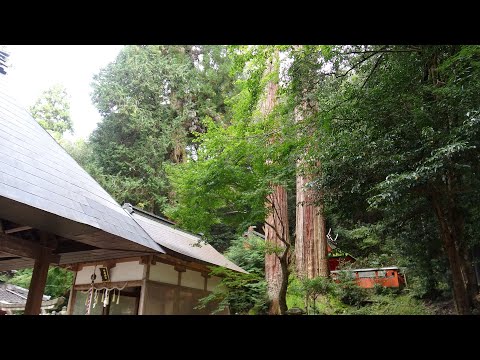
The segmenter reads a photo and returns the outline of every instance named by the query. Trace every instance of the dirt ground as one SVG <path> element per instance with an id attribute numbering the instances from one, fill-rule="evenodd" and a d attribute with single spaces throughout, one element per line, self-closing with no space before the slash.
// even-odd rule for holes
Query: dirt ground
<path id="1" fill-rule="evenodd" d="M 438 315 L 456 315 L 457 313 L 456 314 L 455 306 L 453 300 L 447 300 L 449 301 L 431 302 L 426 304 L 427 307 L 431 310 L 433 314 Z"/>

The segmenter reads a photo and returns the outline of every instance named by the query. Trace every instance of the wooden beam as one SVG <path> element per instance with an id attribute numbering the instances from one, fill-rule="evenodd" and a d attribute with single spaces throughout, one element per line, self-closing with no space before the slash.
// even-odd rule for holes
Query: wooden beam
<path id="1" fill-rule="evenodd" d="M 29 230 L 33 228 L 30 226 L 21 226 L 19 227 L 5 230 L 4 233 L 6 234 L 10 234 L 14 233 Z"/>
<path id="2" fill-rule="evenodd" d="M 174 266 L 177 265 L 185 266 L 186 268 L 195 271 L 205 272 L 204 271 L 208 272 L 210 271 L 207 266 L 200 263 L 194 262 L 187 262 L 180 260 L 177 259 L 172 256 L 163 254 L 158 254 L 160 255 L 154 255 L 153 259 L 161 263 L 162 263 Z"/>
<path id="3" fill-rule="evenodd" d="M 38 243 L 26 240 L 12 236 L 6 234 L 0 233 L 0 251 L 21 257 L 24 257 L 32 259 L 38 259 L 41 255 L 42 249 L 43 247 Z M 55 255 L 50 252 L 49 255 L 48 262 L 55 263 L 59 263 L 60 259 L 60 255 Z"/>
<path id="4" fill-rule="evenodd" d="M 137 256 L 135 257 L 129 257 L 113 259 L 102 259 L 94 261 L 82 262 L 80 262 L 72 264 L 63 264 L 59 266 L 61 267 L 68 268 L 71 266 L 77 266 L 77 271 L 79 271 L 83 269 L 83 267 L 99 265 L 106 265 L 107 263 L 112 261 L 116 264 L 126 262 L 140 261 L 141 257 Z"/>
<path id="5" fill-rule="evenodd" d="M 110 270 L 115 267 L 116 267 L 117 264 L 115 260 L 108 260 L 104 262 L 105 268 L 106 266 L 110 274 Z"/>
<path id="6" fill-rule="evenodd" d="M 24 314 L 27 315 L 39 315 L 40 313 L 42 302 L 42 298 L 44 293 L 47 277 L 49 266 L 49 261 L 51 253 L 51 249 L 43 247 L 40 251 L 40 255 L 35 261 L 33 272 L 31 280 Z"/>
<path id="7" fill-rule="evenodd" d="M 75 272 L 77 272 L 79 267 L 78 264 L 73 264 L 69 265 L 59 265 L 57 266 L 65 269 L 68 270 Z"/>
<path id="8" fill-rule="evenodd" d="M 142 286 L 143 281 L 141 280 L 135 280 L 131 281 L 127 281 L 109 282 L 94 283 L 94 288 L 99 288 L 108 287 L 106 288 L 123 287 L 127 282 L 127 287 L 137 287 Z M 91 284 L 84 284 L 80 285 L 75 285 L 74 289 L 83 291 L 91 288 Z"/>
<path id="9" fill-rule="evenodd" d="M 186 271 L 186 267 L 184 266 L 177 265 L 175 266 L 174 267 L 174 268 L 177 272 L 182 273 L 180 272 L 184 272 Z"/>
<path id="10" fill-rule="evenodd" d="M 33 242 L 0 233 L 0 251 L 23 257 L 34 259 L 38 258 L 40 253 L 41 246 Z"/>

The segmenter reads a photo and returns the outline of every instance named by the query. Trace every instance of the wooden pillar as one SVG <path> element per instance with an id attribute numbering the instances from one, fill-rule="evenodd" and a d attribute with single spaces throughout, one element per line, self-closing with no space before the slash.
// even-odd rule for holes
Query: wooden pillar
<path id="1" fill-rule="evenodd" d="M 75 284 L 78 271 L 78 266 L 75 266 L 74 275 L 74 276 L 70 292 L 67 307 L 67 315 L 71 315 L 73 314 L 74 304 L 76 299 L 76 295 Z"/>
<path id="2" fill-rule="evenodd" d="M 147 283 L 149 276 L 150 269 L 150 265 L 153 260 L 153 256 L 149 256 L 145 258 L 144 257 L 140 263 L 144 265 L 143 272 L 141 289 L 138 310 L 138 315 L 143 315 L 146 309 L 147 291 L 148 291 L 147 287 Z"/>
<path id="3" fill-rule="evenodd" d="M 186 268 L 183 266 L 177 266 L 179 265 L 175 266 L 175 270 L 179 273 L 178 274 L 177 286 L 175 290 L 174 309 L 174 314 L 179 314 L 180 312 L 180 296 L 181 282 L 182 272 L 186 272 Z"/>
<path id="4" fill-rule="evenodd" d="M 42 247 L 39 255 L 37 259 L 35 259 L 34 267 L 29 289 L 27 300 L 24 313 L 26 315 L 39 315 L 41 307 L 42 299 L 44 293 L 47 277 L 52 250 L 50 248 Z"/>
<path id="5" fill-rule="evenodd" d="M 204 291 L 207 292 L 208 284 L 208 278 L 210 277 L 208 273 L 204 272 L 203 273 L 202 271 L 201 276 L 204 277 Z"/>

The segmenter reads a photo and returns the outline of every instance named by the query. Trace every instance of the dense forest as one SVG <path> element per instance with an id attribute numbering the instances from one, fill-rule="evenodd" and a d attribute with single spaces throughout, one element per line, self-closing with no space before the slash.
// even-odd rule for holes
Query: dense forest
<path id="1" fill-rule="evenodd" d="M 127 202 L 174 220 L 179 227 L 197 233 L 247 271 L 246 276 L 218 268 L 211 271 L 224 276 L 224 286 L 202 300 L 203 304 L 216 299 L 221 307 L 228 305 L 234 313 L 285 314 L 289 308 L 298 307 L 310 313 L 433 313 L 428 304 L 452 301 L 457 314 L 469 314 L 478 312 L 477 263 L 479 259 L 480 189 L 480 46 L 414 46 L 404 45 L 318 46 L 150 46 L 125 46 L 114 62 L 101 70 L 93 79 L 92 100 L 103 118 L 87 141 L 68 142 L 61 137 L 64 132 L 73 130 L 66 106 L 59 110 L 47 104 L 64 104 L 66 93 L 59 87 L 51 89 L 30 109 L 37 119 L 120 204 Z M 337 283 L 330 280 L 327 249 L 327 233 L 335 234 L 337 246 L 355 257 L 356 262 L 343 267 L 399 266 L 409 282 L 402 291 L 378 288 L 369 293 L 348 281 Z M 263 236 L 243 236 L 249 226 Z"/>

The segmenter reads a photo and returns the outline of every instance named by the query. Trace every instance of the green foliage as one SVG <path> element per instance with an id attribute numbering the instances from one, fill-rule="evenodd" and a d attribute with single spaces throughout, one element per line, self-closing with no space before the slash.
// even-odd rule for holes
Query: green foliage
<path id="1" fill-rule="evenodd" d="M 377 295 L 391 295 L 400 294 L 401 290 L 400 288 L 390 287 L 385 287 L 377 283 L 375 283 L 374 286 L 374 293 Z"/>
<path id="2" fill-rule="evenodd" d="M 317 277 L 312 279 L 305 278 L 300 280 L 300 290 L 303 294 L 307 305 L 307 314 L 309 314 L 311 309 L 314 315 L 318 313 L 316 303 L 318 296 L 326 296 L 329 294 L 334 292 L 336 287 L 335 286 L 331 279 L 323 277 Z"/>
<path id="3" fill-rule="evenodd" d="M 305 295 L 302 291 L 302 286 L 299 279 L 292 273 L 289 276 L 287 292 L 287 306 L 289 309 L 294 307 L 306 310 Z"/>
<path id="4" fill-rule="evenodd" d="M 237 236 L 233 228 L 223 223 L 218 223 L 220 224 L 215 224 L 211 226 L 209 234 L 208 241 L 215 249 L 221 253 L 225 253 L 227 251 L 233 240 L 237 238 Z"/>
<path id="5" fill-rule="evenodd" d="M 66 140 L 61 138 L 58 142 L 69 154 L 73 159 L 77 161 L 78 164 L 88 171 L 88 168 L 91 163 L 92 159 L 92 149 L 89 143 L 83 139 L 79 139 L 72 141 Z"/>
<path id="6" fill-rule="evenodd" d="M 387 295 L 371 295 L 371 304 L 363 307 L 349 308 L 346 313 L 353 315 L 432 315 L 432 309 L 428 308 L 424 303 L 414 298 L 408 294 L 403 293 L 398 295 L 391 294 Z"/>
<path id="7" fill-rule="evenodd" d="M 72 285 L 73 281 L 73 272 L 64 269 L 59 267 L 50 267 L 48 271 L 46 284 L 45 289 L 45 294 L 53 297 L 54 298 L 62 296 L 66 296 L 70 289 Z M 13 276 L 7 280 L 7 282 L 27 289 L 29 288 L 33 271 L 32 269 L 23 269 L 17 271 Z"/>
<path id="8" fill-rule="evenodd" d="M 240 237 L 233 241 L 231 246 L 226 254 L 229 259 L 250 273 L 246 274 L 240 273 L 223 268 L 215 267 L 209 275 L 222 277 L 220 285 L 215 288 L 214 291 L 200 301 L 200 308 L 208 307 L 214 304 L 218 307 L 213 312 L 223 311 L 227 305 L 232 314 L 259 314 L 266 313 L 268 308 L 267 304 L 266 285 L 264 278 L 264 271 L 265 247 L 264 240 L 255 236 L 247 238 Z"/>
<path id="9" fill-rule="evenodd" d="M 248 244 L 263 251 L 246 252 L 243 239 L 233 240 L 250 225 L 262 223 L 265 217 L 265 199 L 273 183 L 283 185 L 292 191 L 296 172 L 313 174 L 310 185 L 324 206 L 328 224 L 339 236 L 339 248 L 357 257 L 356 267 L 401 266 L 408 278 L 409 295 L 383 294 L 388 290 L 377 288 L 386 312 L 405 311 L 408 303 L 418 314 L 423 312 L 413 298 L 433 299 L 444 296 L 452 280 L 438 219 L 445 219 L 455 236 L 455 245 L 466 253 L 479 244 L 480 220 L 480 119 L 480 47 L 455 45 L 415 46 L 396 45 L 324 46 L 127 46 L 112 63 L 95 76 L 93 99 L 104 119 L 88 143 L 62 144 L 119 202 L 130 202 L 154 212 L 165 212 L 184 228 L 205 234 L 205 239 L 222 251 L 227 249 L 230 256 L 258 278 L 227 274 L 223 291 L 210 296 L 242 314 L 262 303 L 263 255 L 278 250 Z M 318 296 L 322 312 L 343 312 L 366 301 L 365 291 L 346 281 L 329 291 Z M 269 116 L 263 116 L 259 108 L 266 83 L 279 79 L 277 105 Z M 267 61 L 279 50 L 285 62 L 272 64 L 275 70 L 265 75 Z M 302 291 L 309 294 L 308 285 L 297 294 L 292 279 L 290 295 L 297 303 Z M 289 215 L 292 220 L 296 201 L 290 194 Z M 376 302 L 358 311 L 380 311 Z M 298 158 L 304 160 L 301 166 L 296 166 Z M 394 310 L 395 298 L 401 308 Z M 303 121 L 296 122 L 300 110 Z M 291 234 L 296 224 L 290 220 Z"/>
<path id="10" fill-rule="evenodd" d="M 8 276 L 5 272 L 0 272 L 0 282 L 5 282 L 7 281 L 9 277 Z"/>
<path id="11" fill-rule="evenodd" d="M 360 306 L 365 303 L 368 297 L 368 291 L 365 289 L 358 286 L 354 278 L 351 277 L 352 273 L 345 271 L 341 271 L 338 275 L 338 287 L 337 285 L 338 298 L 345 304 L 355 306 Z"/>
<path id="12" fill-rule="evenodd" d="M 70 290 L 73 282 L 73 272 L 59 267 L 50 267 L 48 273 L 47 278 L 46 289 L 45 291 L 47 295 L 51 295 L 53 297 L 66 296 Z"/>
<path id="13" fill-rule="evenodd" d="M 216 267 L 211 271 L 210 275 L 223 277 L 221 283 L 208 295 L 199 301 L 199 308 L 203 308 L 212 303 L 217 304 L 217 308 L 212 313 L 223 311 L 227 305 L 230 309 L 231 314 L 265 314 L 268 309 L 268 300 L 266 290 L 266 283 L 263 277 L 255 273 L 246 274 L 237 272 L 224 268 Z"/>
<path id="14" fill-rule="evenodd" d="M 321 277 L 315 277 L 317 278 L 310 279 L 306 278 L 301 280 L 303 292 L 305 292 L 306 296 L 312 299 L 316 299 L 320 295 L 325 295 L 332 291 L 333 291 L 334 287 L 332 282 L 329 278 Z"/>
<path id="15" fill-rule="evenodd" d="M 18 270 L 11 279 L 8 279 L 8 282 L 18 286 L 23 287 L 28 289 L 31 279 L 33 271 L 33 269 L 21 269 L 23 270 Z"/>
<path id="16" fill-rule="evenodd" d="M 212 227 L 218 224 L 224 224 L 234 228 L 237 234 L 246 229 L 251 223 L 255 223 L 264 218 L 264 200 L 267 190 L 263 174 L 265 166 L 262 158 L 263 152 L 259 153 L 258 145 L 253 141 L 249 142 L 244 136 L 245 128 L 242 124 L 234 125 L 225 128 L 214 123 L 210 118 L 204 121 L 209 131 L 199 137 L 201 143 L 196 160 L 192 159 L 182 164 L 173 165 L 167 168 L 167 173 L 176 195 L 176 205 L 167 209 L 166 213 L 176 220 L 183 226 L 195 232 L 204 232 L 208 237 Z"/>
<path id="17" fill-rule="evenodd" d="M 73 133 L 73 123 L 70 116 L 70 107 L 69 96 L 67 93 L 65 88 L 61 85 L 55 85 L 43 92 L 36 102 L 30 109 L 32 115 L 43 128 L 53 133 L 56 133 L 61 136 L 68 131 Z"/>
<path id="18" fill-rule="evenodd" d="M 275 47 L 258 47 L 235 47 L 229 48 L 239 79 L 237 83 L 240 91 L 228 101 L 232 114 L 232 119 L 227 123 L 216 122 L 210 117 L 203 118 L 203 122 L 206 133 L 197 134 L 195 141 L 197 150 L 195 158 L 190 158 L 186 163 L 167 166 L 167 174 L 175 194 L 175 203 L 166 210 L 167 214 L 192 231 L 205 233 L 209 239 L 213 227 L 219 224 L 224 224 L 232 228 L 238 235 L 250 225 L 263 222 L 266 216 L 265 199 L 273 183 L 293 187 L 296 157 L 292 150 L 296 143 L 280 106 L 265 118 L 259 108 L 260 97 L 270 76 L 278 77 L 278 69 L 268 76 L 263 76 L 266 60 L 274 53 Z"/>
<path id="19" fill-rule="evenodd" d="M 266 247 L 265 240 L 256 236 L 249 237 L 239 237 L 233 241 L 231 246 L 225 254 L 225 256 L 248 272 L 257 274 L 260 276 L 264 276 L 265 257 Z"/>
<path id="20" fill-rule="evenodd" d="M 317 279 L 308 280 L 304 282 L 292 276 L 290 278 L 287 299 L 288 308 L 297 307 L 303 309 L 307 306 L 309 315 L 321 314 L 332 315 L 340 314 L 345 315 L 422 315 L 433 314 L 434 306 L 427 306 L 424 302 L 419 300 L 409 292 L 395 288 L 388 288 L 376 285 L 374 289 L 363 289 L 358 287 L 346 274 L 340 275 L 340 282 L 336 283 L 322 277 L 316 286 L 311 287 L 308 285 L 317 283 Z M 306 300 L 305 295 L 308 291 L 311 294 L 319 294 L 313 305 L 313 298 Z"/>
<path id="21" fill-rule="evenodd" d="M 118 202 L 129 202 L 153 212 L 161 213 L 172 196 L 165 174 L 165 167 L 170 162 L 185 162 L 188 150 L 191 156 L 195 156 L 195 145 L 191 143 L 192 133 L 205 131 L 201 119 L 208 115 L 216 121 L 222 121 L 226 111 L 223 99 L 233 91 L 233 84 L 229 76 L 229 61 L 224 47 L 216 46 L 126 46 L 114 61 L 94 77 L 93 101 L 104 118 L 91 137 L 93 155 L 100 173 L 99 181 L 115 198 Z"/>
<path id="22" fill-rule="evenodd" d="M 292 80 L 289 86 L 290 112 L 305 100 L 305 92 L 316 101 L 318 111 L 299 125 L 311 157 L 322 164 L 321 168 L 311 168 L 317 175 L 313 183 L 318 193 L 322 193 L 329 219 L 336 230 L 343 232 L 341 248 L 357 257 L 385 257 L 406 268 L 413 280 L 412 285 L 422 284 L 424 296 L 435 297 L 448 274 L 445 253 L 441 245 L 441 232 L 433 204 L 434 199 L 443 211 L 455 213 L 456 222 L 449 218 L 450 226 L 457 226 L 456 235 L 459 246 L 467 249 L 478 242 L 478 218 L 479 182 L 477 174 L 480 167 L 478 110 L 480 101 L 477 95 L 480 88 L 479 46 L 356 46 L 308 47 L 290 50 L 290 56 L 293 61 L 288 73 Z"/>

